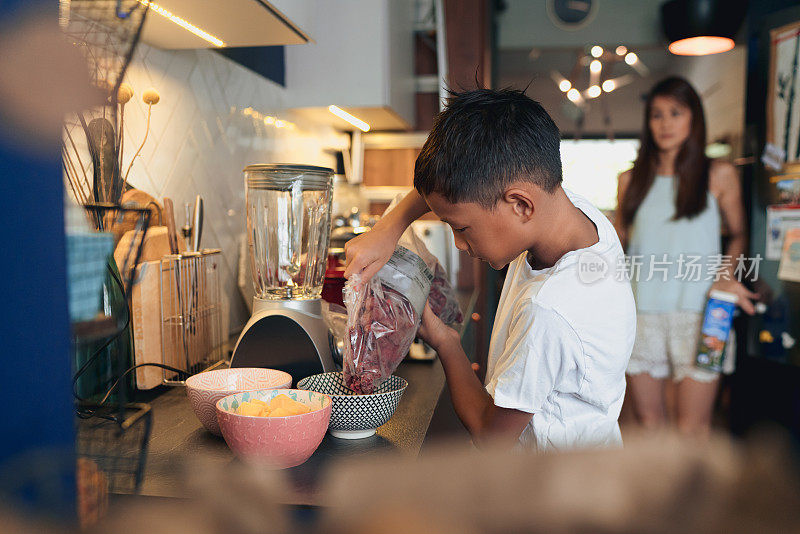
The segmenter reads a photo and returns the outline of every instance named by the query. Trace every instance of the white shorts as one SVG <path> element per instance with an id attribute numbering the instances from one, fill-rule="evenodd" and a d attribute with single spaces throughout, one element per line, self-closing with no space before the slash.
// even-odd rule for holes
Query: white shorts
<path id="1" fill-rule="evenodd" d="M 677 383 L 687 377 L 700 382 L 711 382 L 718 377 L 719 373 L 695 366 L 695 360 L 702 324 L 703 314 L 695 312 L 677 312 L 673 313 L 637 313 L 637 330 L 633 350 L 627 369 L 628 376 L 646 373 L 657 379 L 665 379 L 670 377 Z M 735 338 L 733 330 L 725 349 L 725 357 L 723 363 L 723 374 L 731 374 L 735 367 Z"/>

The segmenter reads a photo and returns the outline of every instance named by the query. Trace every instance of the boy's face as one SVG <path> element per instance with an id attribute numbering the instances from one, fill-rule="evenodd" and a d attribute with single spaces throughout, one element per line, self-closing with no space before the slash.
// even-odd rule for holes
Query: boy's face
<path id="1" fill-rule="evenodd" d="M 520 220 L 516 209 L 513 204 L 502 200 L 491 210 L 473 202 L 464 202 L 452 203 L 436 192 L 425 197 L 427 204 L 440 219 L 450 225 L 453 231 L 456 247 L 460 250 L 467 252 L 472 256 L 487 262 L 495 269 L 504 268 L 526 248 L 518 242 Z"/>

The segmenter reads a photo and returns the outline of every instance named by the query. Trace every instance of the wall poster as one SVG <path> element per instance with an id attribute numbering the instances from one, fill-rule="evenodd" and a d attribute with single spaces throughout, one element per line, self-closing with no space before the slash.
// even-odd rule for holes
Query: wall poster
<path id="1" fill-rule="evenodd" d="M 785 163 L 800 162 L 800 20 L 770 31 L 770 64 L 767 106 L 767 147 L 783 155 Z"/>

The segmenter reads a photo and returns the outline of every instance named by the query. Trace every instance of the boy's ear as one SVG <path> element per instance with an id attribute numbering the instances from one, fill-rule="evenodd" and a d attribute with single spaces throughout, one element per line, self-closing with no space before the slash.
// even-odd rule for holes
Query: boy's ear
<path id="1" fill-rule="evenodd" d="M 509 188 L 505 193 L 503 199 L 511 208 L 514 214 L 518 216 L 522 219 L 522 222 L 526 222 L 531 219 L 535 210 L 535 206 L 533 197 L 528 190 L 518 188 Z"/>

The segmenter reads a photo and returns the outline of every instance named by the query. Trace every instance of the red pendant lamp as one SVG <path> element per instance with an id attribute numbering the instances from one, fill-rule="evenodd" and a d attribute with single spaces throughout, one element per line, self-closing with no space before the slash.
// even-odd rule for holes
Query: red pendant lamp
<path id="1" fill-rule="evenodd" d="M 746 13 L 747 0 L 669 0 L 662 5 L 661 12 L 662 28 L 669 42 L 669 49 L 671 53 L 678 55 L 696 56 L 713 54 L 728 51 L 734 47 L 734 38 L 742 24 Z"/>

